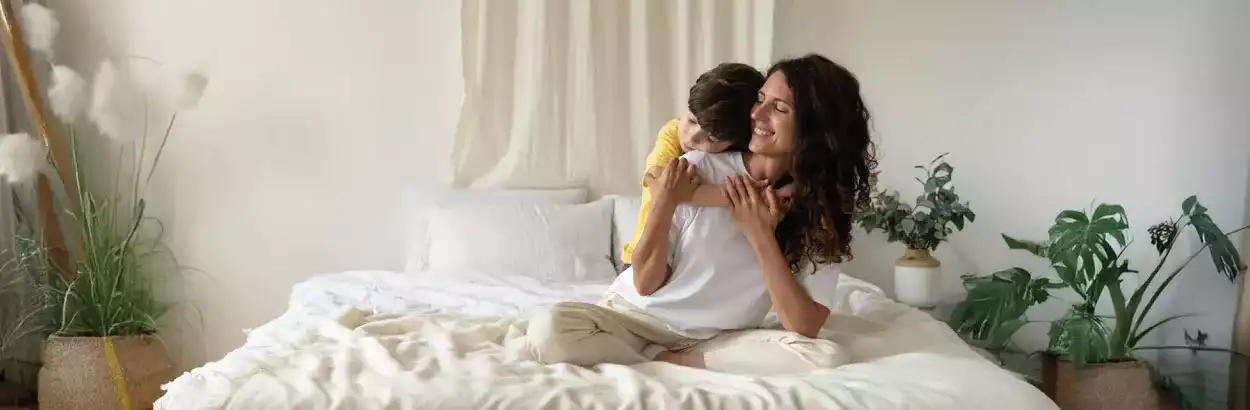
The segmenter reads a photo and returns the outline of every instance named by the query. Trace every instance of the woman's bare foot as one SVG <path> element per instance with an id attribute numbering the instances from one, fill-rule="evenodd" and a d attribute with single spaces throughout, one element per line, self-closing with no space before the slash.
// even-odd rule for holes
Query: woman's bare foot
<path id="1" fill-rule="evenodd" d="M 658 361 L 662 361 L 678 365 L 697 368 L 705 368 L 704 356 L 702 353 L 680 352 L 665 351 L 658 354 L 655 358 Z"/>

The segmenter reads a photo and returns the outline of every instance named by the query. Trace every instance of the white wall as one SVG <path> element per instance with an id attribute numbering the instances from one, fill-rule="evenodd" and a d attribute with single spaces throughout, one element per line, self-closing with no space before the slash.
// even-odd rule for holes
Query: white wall
<path id="1" fill-rule="evenodd" d="M 1237 24 L 1250 18 L 1250 6 L 1229 1 L 1002 2 L 998 1 L 882 2 L 778 0 L 775 48 L 780 56 L 816 50 L 848 65 L 863 81 L 881 139 L 883 182 L 910 192 L 910 166 L 949 150 L 960 189 L 980 215 L 978 222 L 937 253 L 947 268 L 948 290 L 955 290 L 960 271 L 986 272 L 1031 260 L 1003 249 L 999 232 L 1041 237 L 1056 211 L 1104 199 L 1125 204 L 1144 244 L 1144 226 L 1176 212 L 1180 198 L 1197 193 L 1226 227 L 1245 221 L 1250 148 L 1250 44 Z M 262 323 L 282 311 L 292 284 L 317 273 L 348 269 L 401 267 L 400 187 L 444 181 L 460 98 L 459 3 L 450 1 L 214 0 L 63 0 L 52 3 L 63 19 L 62 57 L 82 69 L 102 54 L 141 54 L 174 66 L 203 64 L 213 79 L 201 108 L 181 123 L 150 198 L 171 231 L 171 243 L 183 263 L 201 269 L 187 295 L 203 315 L 202 331 L 176 335 L 183 368 L 220 356 L 243 341 L 241 329 Z M 1166 301 L 1168 309 L 1228 315 L 1234 292 L 1213 275 L 1199 272 L 1175 290 L 1200 290 L 1201 296 Z M 861 234 L 850 270 L 888 287 L 891 261 L 901 250 Z"/>
<path id="2" fill-rule="evenodd" d="M 1144 271 L 1156 260 L 1144 229 L 1178 212 L 1181 199 L 1195 193 L 1226 229 L 1246 222 L 1250 147 L 1250 36 L 1244 22 L 1250 20 L 1250 3 L 1235 0 L 1032 1 L 965 0 L 936 2 L 895 2 L 778 0 L 775 49 L 779 57 L 816 51 L 844 64 L 861 78 L 880 139 L 882 183 L 912 194 L 918 192 L 911 167 L 949 150 L 957 188 L 978 214 L 978 222 L 937 252 L 945 267 L 947 293 L 959 292 L 958 274 L 970 271 L 986 273 L 1016 265 L 1047 272 L 1028 255 L 1006 251 L 999 233 L 1042 239 L 1055 214 L 1062 209 L 1087 207 L 1094 201 L 1120 202 L 1127 208 L 1137 241 L 1131 260 Z M 1206 315 L 1166 331 L 1169 343 L 1181 343 L 1180 327 L 1201 328 L 1212 333 L 1211 344 L 1227 346 L 1235 292 L 1205 261 L 1180 280 L 1160 302 L 1165 311 Z M 901 253 L 900 245 L 883 246 L 884 237 L 860 235 L 854 245 L 858 258 L 848 270 L 890 287 L 890 261 Z M 1045 329 L 1038 327 L 1024 342 L 1041 342 Z M 1196 239 L 1181 246 L 1196 251 Z"/>
<path id="3" fill-rule="evenodd" d="M 61 56 L 79 68 L 92 67 L 100 54 L 152 56 L 171 68 L 201 65 L 212 79 L 200 109 L 182 118 L 148 198 L 169 229 L 170 243 L 183 263 L 204 271 L 190 274 L 187 299 L 202 313 L 203 323 L 178 324 L 178 329 L 195 328 L 193 335 L 171 330 L 183 368 L 219 357 L 244 341 L 243 329 L 260 324 L 282 312 L 293 284 L 314 274 L 349 269 L 402 269 L 401 190 L 404 185 L 434 183 L 448 178 L 448 161 L 461 95 L 459 2 L 437 0 L 356 2 L 331 0 L 65 0 L 52 2 L 62 21 Z"/>

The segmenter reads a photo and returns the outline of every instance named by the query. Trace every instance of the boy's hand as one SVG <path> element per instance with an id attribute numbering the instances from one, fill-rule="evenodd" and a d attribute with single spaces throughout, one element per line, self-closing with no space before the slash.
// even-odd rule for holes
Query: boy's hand
<path id="1" fill-rule="evenodd" d="M 653 203 L 657 205 L 674 205 L 690 201 L 700 181 L 694 165 L 689 163 L 684 157 L 670 161 L 661 171 L 655 182 L 648 186 L 652 197 Z"/>

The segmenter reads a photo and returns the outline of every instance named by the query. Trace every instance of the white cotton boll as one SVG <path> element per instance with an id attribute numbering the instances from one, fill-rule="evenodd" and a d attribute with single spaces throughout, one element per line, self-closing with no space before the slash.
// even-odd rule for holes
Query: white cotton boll
<path id="1" fill-rule="evenodd" d="M 35 180 L 41 171 L 47 164 L 48 149 L 44 143 L 26 133 L 5 135 L 0 141 L 0 174 L 6 175 L 10 183 L 17 184 L 23 184 Z"/>
<path id="2" fill-rule="evenodd" d="M 181 110 L 192 110 L 197 107 L 208 85 L 209 80 L 207 76 L 197 70 L 183 74 L 182 81 L 181 94 L 179 98 L 179 106 Z"/>
<path id="3" fill-rule="evenodd" d="M 59 30 L 59 23 L 51 10 L 37 3 L 31 2 L 21 7 L 20 18 L 24 38 L 30 48 L 43 54 L 50 59 L 54 56 L 52 51 L 56 36 Z"/>
<path id="4" fill-rule="evenodd" d="M 100 64 L 95 74 L 93 84 L 88 116 L 103 136 L 122 142 L 127 142 L 137 139 L 140 133 L 136 125 L 140 126 L 144 125 L 142 116 L 134 113 L 137 108 L 133 105 L 137 100 L 133 95 L 134 91 L 131 84 L 122 77 L 117 68 L 110 60 L 106 60 Z"/>
<path id="5" fill-rule="evenodd" d="M 58 65 L 53 67 L 51 85 L 48 91 L 48 97 L 51 108 L 56 117 L 68 123 L 76 122 L 83 110 L 86 102 L 85 95 L 86 84 L 84 79 L 75 71 L 65 66 Z"/>

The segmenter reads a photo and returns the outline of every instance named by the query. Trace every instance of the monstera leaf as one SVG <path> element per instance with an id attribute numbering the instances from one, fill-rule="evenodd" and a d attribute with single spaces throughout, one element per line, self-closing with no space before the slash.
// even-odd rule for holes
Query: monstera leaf
<path id="1" fill-rule="evenodd" d="M 1236 280 L 1246 269 L 1240 256 L 1231 240 L 1219 227 L 1206 212 L 1206 208 L 1198 202 L 1196 196 L 1191 196 L 1182 203 L 1182 211 L 1187 215 L 1201 242 L 1209 247 L 1209 252 L 1217 270 L 1231 281 Z"/>
<path id="2" fill-rule="evenodd" d="M 977 340 L 989 341 L 993 347 L 1001 347 L 1009 341 L 1012 334 L 1025 324 L 1024 314 L 1030 307 L 1045 302 L 1049 297 L 1049 290 L 1064 287 L 1062 283 L 1054 282 L 1046 278 L 1033 278 L 1028 271 L 1017 267 L 998 272 L 984 277 L 964 275 L 963 280 L 968 292 L 967 297 L 955 307 L 950 320 L 952 327 L 959 333 L 968 335 Z"/>
<path id="3" fill-rule="evenodd" d="M 1066 354 L 1075 367 L 1079 368 L 1089 363 L 1096 363 L 1105 362 L 1119 358 L 1110 357 L 1110 341 L 1113 331 L 1093 311 L 1093 306 L 1086 304 L 1074 306 L 1063 318 L 1052 322 L 1051 328 L 1048 334 L 1050 341 L 1050 348 L 1053 353 Z"/>
<path id="4" fill-rule="evenodd" d="M 1054 224 L 1049 230 L 1050 240 L 1046 254 L 1050 259 L 1060 278 L 1083 297 L 1095 301 L 1101 293 L 1101 289 L 1090 289 L 1098 273 L 1118 258 L 1119 253 L 1109 240 L 1113 238 L 1121 250 L 1126 244 L 1125 234 L 1128 228 L 1127 217 L 1123 206 L 1108 204 L 1100 204 L 1091 215 L 1085 212 L 1070 210 L 1063 211 L 1056 218 Z"/>
<path id="5" fill-rule="evenodd" d="M 1018 239 L 1003 234 L 1001 235 L 1009 249 L 1021 250 L 1025 250 L 1034 255 L 1044 258 L 1049 259 L 1049 254 L 1048 252 L 1049 244 L 1040 242 Z"/>

